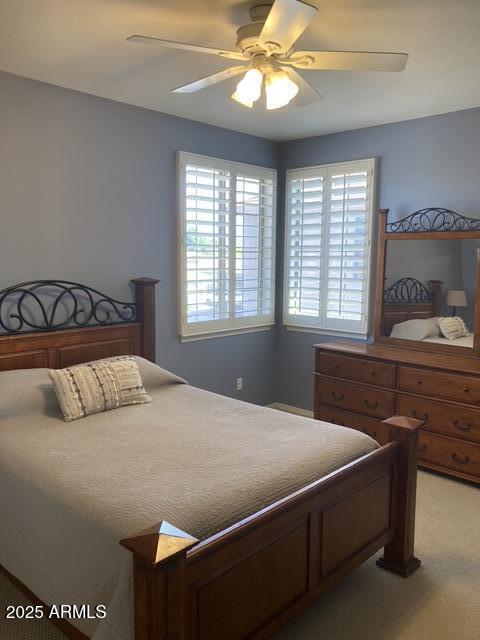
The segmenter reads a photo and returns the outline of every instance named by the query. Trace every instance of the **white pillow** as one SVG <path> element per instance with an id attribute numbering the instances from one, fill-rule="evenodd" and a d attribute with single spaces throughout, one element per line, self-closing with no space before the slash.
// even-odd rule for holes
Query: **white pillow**
<path id="1" fill-rule="evenodd" d="M 455 316 L 449 317 L 439 317 L 439 324 L 442 335 L 446 338 L 450 340 L 454 340 L 468 335 L 469 331 L 462 318 Z"/>
<path id="2" fill-rule="evenodd" d="M 399 323 L 394 325 L 389 337 L 411 340 L 416 340 L 420 341 L 427 338 L 440 337 L 439 317 L 433 317 L 426 319 L 414 319 Z"/>

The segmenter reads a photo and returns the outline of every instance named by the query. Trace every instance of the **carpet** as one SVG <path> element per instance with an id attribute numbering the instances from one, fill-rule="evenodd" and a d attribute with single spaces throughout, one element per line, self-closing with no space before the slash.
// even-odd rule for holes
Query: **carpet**
<path id="1" fill-rule="evenodd" d="M 375 566 L 374 559 L 367 561 L 334 590 L 276 634 L 274 640 L 479 640 L 480 634 L 480 488 L 427 472 L 420 472 L 418 485 L 416 554 L 423 561 L 420 569 L 407 580 L 381 570 Z M 0 640 L 66 640 L 48 621 L 8 621 L 4 619 L 6 605 L 27 603 L 25 599 L 4 577 L 0 575 L 0 600 L 2 611 L 0 622 Z"/>

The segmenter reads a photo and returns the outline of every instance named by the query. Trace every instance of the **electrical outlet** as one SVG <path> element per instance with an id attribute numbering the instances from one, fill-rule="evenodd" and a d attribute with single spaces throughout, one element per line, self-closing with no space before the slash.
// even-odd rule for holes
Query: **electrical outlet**
<path id="1" fill-rule="evenodd" d="M 243 388 L 243 379 L 244 378 L 240 377 L 236 379 L 236 389 L 237 391 L 241 391 Z"/>

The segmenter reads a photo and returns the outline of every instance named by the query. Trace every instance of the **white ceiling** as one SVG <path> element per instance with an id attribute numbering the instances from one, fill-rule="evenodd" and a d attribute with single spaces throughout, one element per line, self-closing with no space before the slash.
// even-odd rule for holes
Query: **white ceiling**
<path id="1" fill-rule="evenodd" d="M 225 0 L 0 0 L 0 70 L 111 99 L 278 140 L 298 138 L 480 106 L 480 0 L 308 0 L 319 8 L 318 17 L 297 42 L 297 49 L 375 50 L 407 52 L 411 57 L 403 73 L 310 71 L 303 74 L 325 97 L 322 102 L 305 107 L 290 106 L 275 112 L 266 112 L 263 106 L 248 110 L 228 99 L 238 78 L 192 95 L 173 95 L 170 89 L 230 66 L 229 62 L 213 56 L 157 49 L 125 42 L 128 35 L 141 34 L 230 49 L 234 48 L 236 28 L 248 21 L 249 2 Z"/>

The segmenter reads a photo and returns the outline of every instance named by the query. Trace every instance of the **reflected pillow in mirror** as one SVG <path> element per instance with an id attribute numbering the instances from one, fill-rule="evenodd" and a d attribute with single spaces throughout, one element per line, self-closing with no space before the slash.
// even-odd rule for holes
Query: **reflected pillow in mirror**
<path id="1" fill-rule="evenodd" d="M 394 338 L 420 341 L 429 338 L 438 337 L 441 335 L 438 316 L 426 319 L 414 319 L 399 323 L 394 325 L 390 334 L 390 337 Z"/>
<path id="2" fill-rule="evenodd" d="M 439 324 L 442 335 L 449 340 L 454 340 L 463 337 L 467 336 L 469 333 L 468 329 L 465 323 L 462 318 L 455 316 L 450 317 L 439 317 Z"/>

